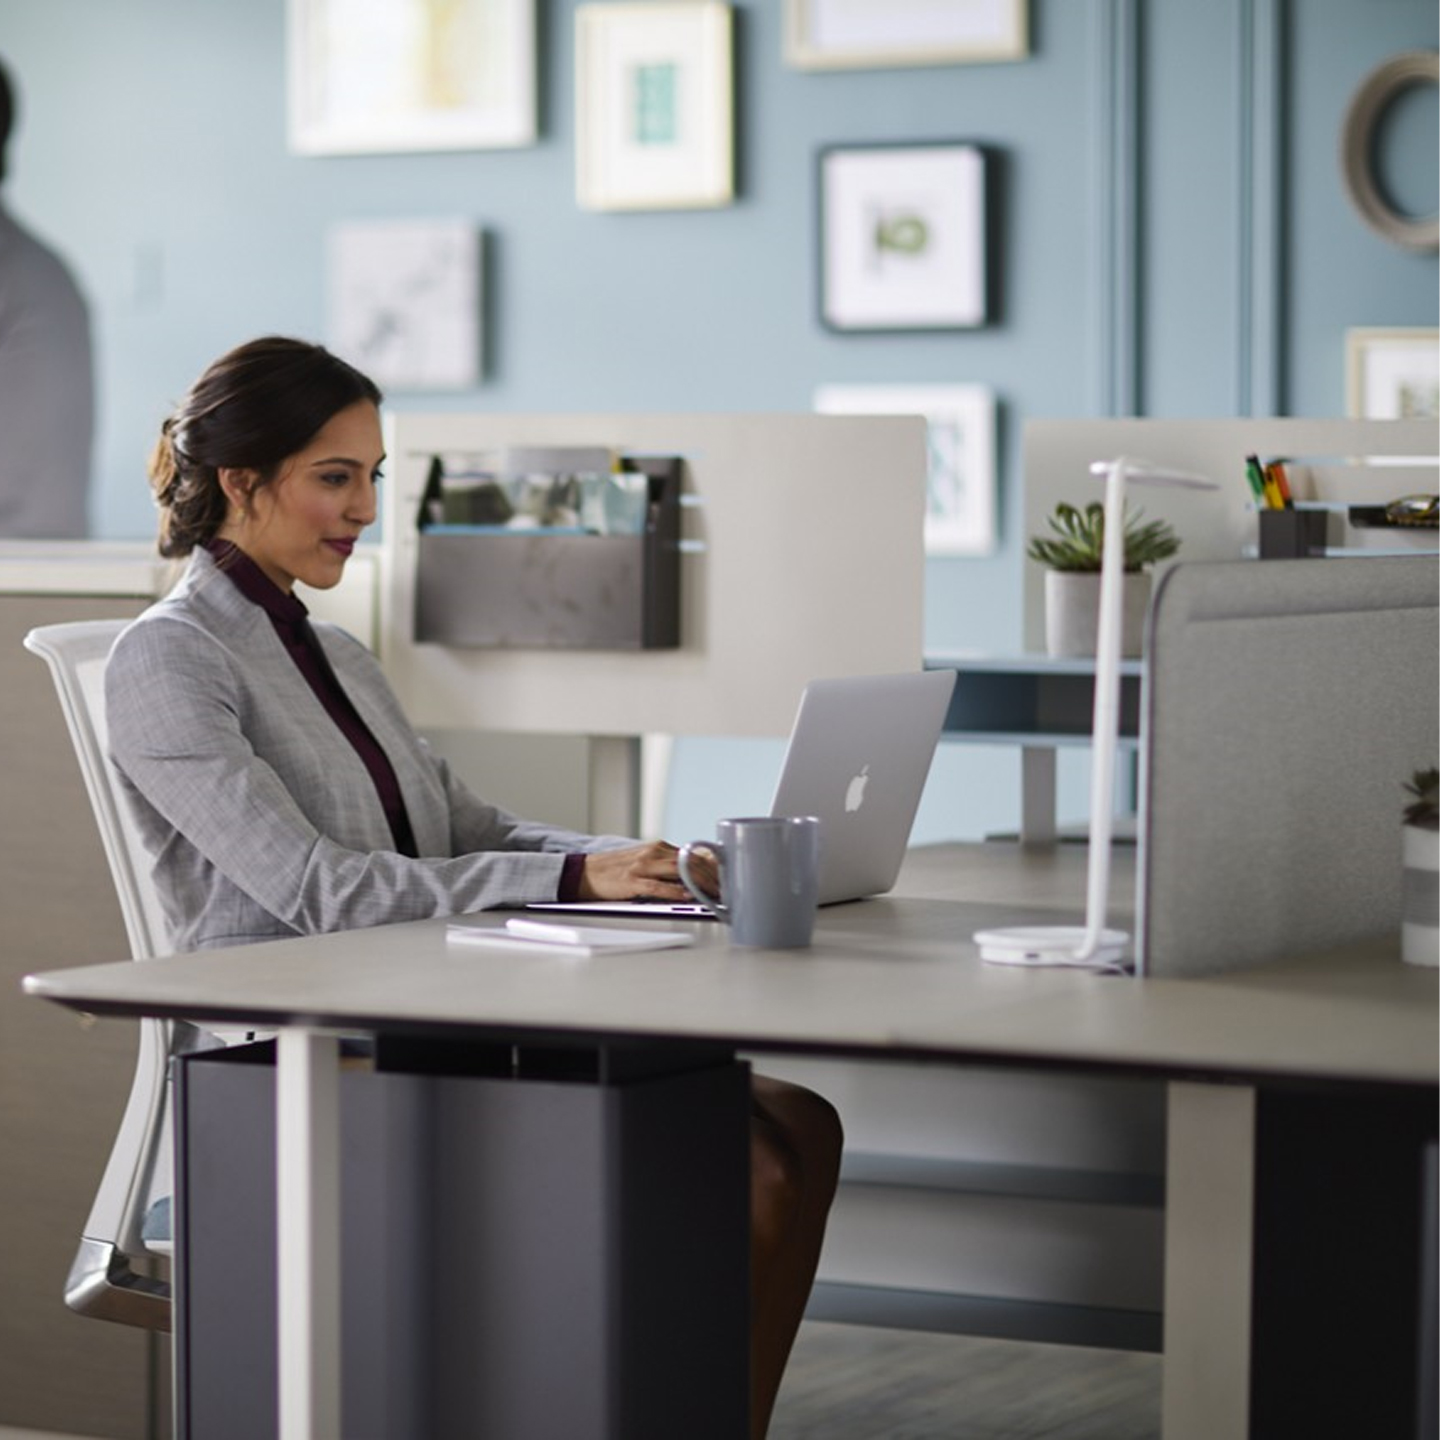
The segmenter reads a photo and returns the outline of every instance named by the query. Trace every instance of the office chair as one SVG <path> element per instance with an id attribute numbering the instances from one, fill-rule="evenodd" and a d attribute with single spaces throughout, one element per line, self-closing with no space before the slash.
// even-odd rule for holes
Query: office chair
<path id="1" fill-rule="evenodd" d="M 195 1027 L 147 1018 L 140 1022 L 137 1063 L 130 1096 L 65 1285 L 65 1303 L 80 1314 L 158 1330 L 170 1330 L 170 1284 L 134 1272 L 132 1262 L 140 1256 L 169 1251 L 168 1226 L 163 1240 L 146 1240 L 145 1221 L 152 1194 L 169 1195 L 170 1161 L 167 1079 L 169 1057 L 179 1048 L 195 1048 Z M 25 647 L 48 663 L 90 799 L 123 916 L 132 958 L 140 962 L 166 952 L 166 927 L 145 854 L 122 797 L 107 753 L 103 687 L 104 670 L 110 647 L 128 620 L 102 620 L 51 625 L 34 629 L 25 636 Z"/>

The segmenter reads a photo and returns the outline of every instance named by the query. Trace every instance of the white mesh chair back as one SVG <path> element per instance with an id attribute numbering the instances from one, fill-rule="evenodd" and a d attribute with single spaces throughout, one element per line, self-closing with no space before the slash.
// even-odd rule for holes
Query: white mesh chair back
<path id="1" fill-rule="evenodd" d="M 175 1029 L 167 1021 L 145 1020 L 140 1023 L 137 1065 L 130 1096 L 66 1284 L 65 1302 L 79 1313 L 157 1329 L 170 1328 L 170 1286 L 132 1271 L 132 1258 L 169 1244 L 146 1245 L 141 1233 L 153 1193 L 169 1189 L 167 1069 Z M 118 787 L 116 774 L 107 754 L 103 683 L 108 652 L 128 620 L 101 620 L 52 625 L 31 630 L 24 645 L 48 664 L 88 793 L 122 913 L 132 958 L 142 961 L 167 952 L 165 924 L 146 856 Z"/>

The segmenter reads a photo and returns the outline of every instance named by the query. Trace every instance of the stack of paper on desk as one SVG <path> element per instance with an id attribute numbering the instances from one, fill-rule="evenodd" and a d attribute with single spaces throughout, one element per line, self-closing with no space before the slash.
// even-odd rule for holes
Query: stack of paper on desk
<path id="1" fill-rule="evenodd" d="M 622 929 L 594 926 L 572 926 L 512 917 L 503 927 L 456 921 L 447 926 L 447 940 L 516 952 L 584 957 L 607 953 L 685 947 L 694 944 L 693 934 L 669 931 Z"/>

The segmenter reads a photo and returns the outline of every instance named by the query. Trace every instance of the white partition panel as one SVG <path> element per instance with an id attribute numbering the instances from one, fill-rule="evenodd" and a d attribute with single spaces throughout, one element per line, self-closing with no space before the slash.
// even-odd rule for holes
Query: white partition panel
<path id="1" fill-rule="evenodd" d="M 923 524 L 927 459 L 923 419 L 798 415 L 566 415 L 439 414 L 394 416 L 389 421 L 381 646 L 383 661 L 412 718 L 420 725 L 604 736 L 647 734 L 762 736 L 788 734 L 803 685 L 813 677 L 919 669 L 923 660 Z M 646 651 L 462 649 L 414 641 L 413 628 L 418 514 L 432 454 L 516 446 L 604 446 L 624 453 L 681 455 L 685 462 L 681 571 L 682 643 L 678 648 Z"/>

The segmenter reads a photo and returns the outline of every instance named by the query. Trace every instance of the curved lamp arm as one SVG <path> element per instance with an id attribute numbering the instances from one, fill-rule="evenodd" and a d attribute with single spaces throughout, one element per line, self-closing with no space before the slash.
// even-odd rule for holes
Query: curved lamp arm
<path id="1" fill-rule="evenodd" d="M 1091 464 L 1091 474 L 1105 475 L 1104 524 L 1092 729 L 1092 754 L 1085 928 L 1081 931 L 1071 927 L 1036 927 L 978 932 L 976 938 L 983 959 L 1002 963 L 1042 965 L 1113 966 L 1120 958 L 1129 935 L 1105 928 L 1113 835 L 1114 777 L 1118 730 L 1124 541 L 1124 509 L 1127 484 L 1138 483 L 1213 490 L 1220 487 L 1201 475 L 1123 456 Z"/>

